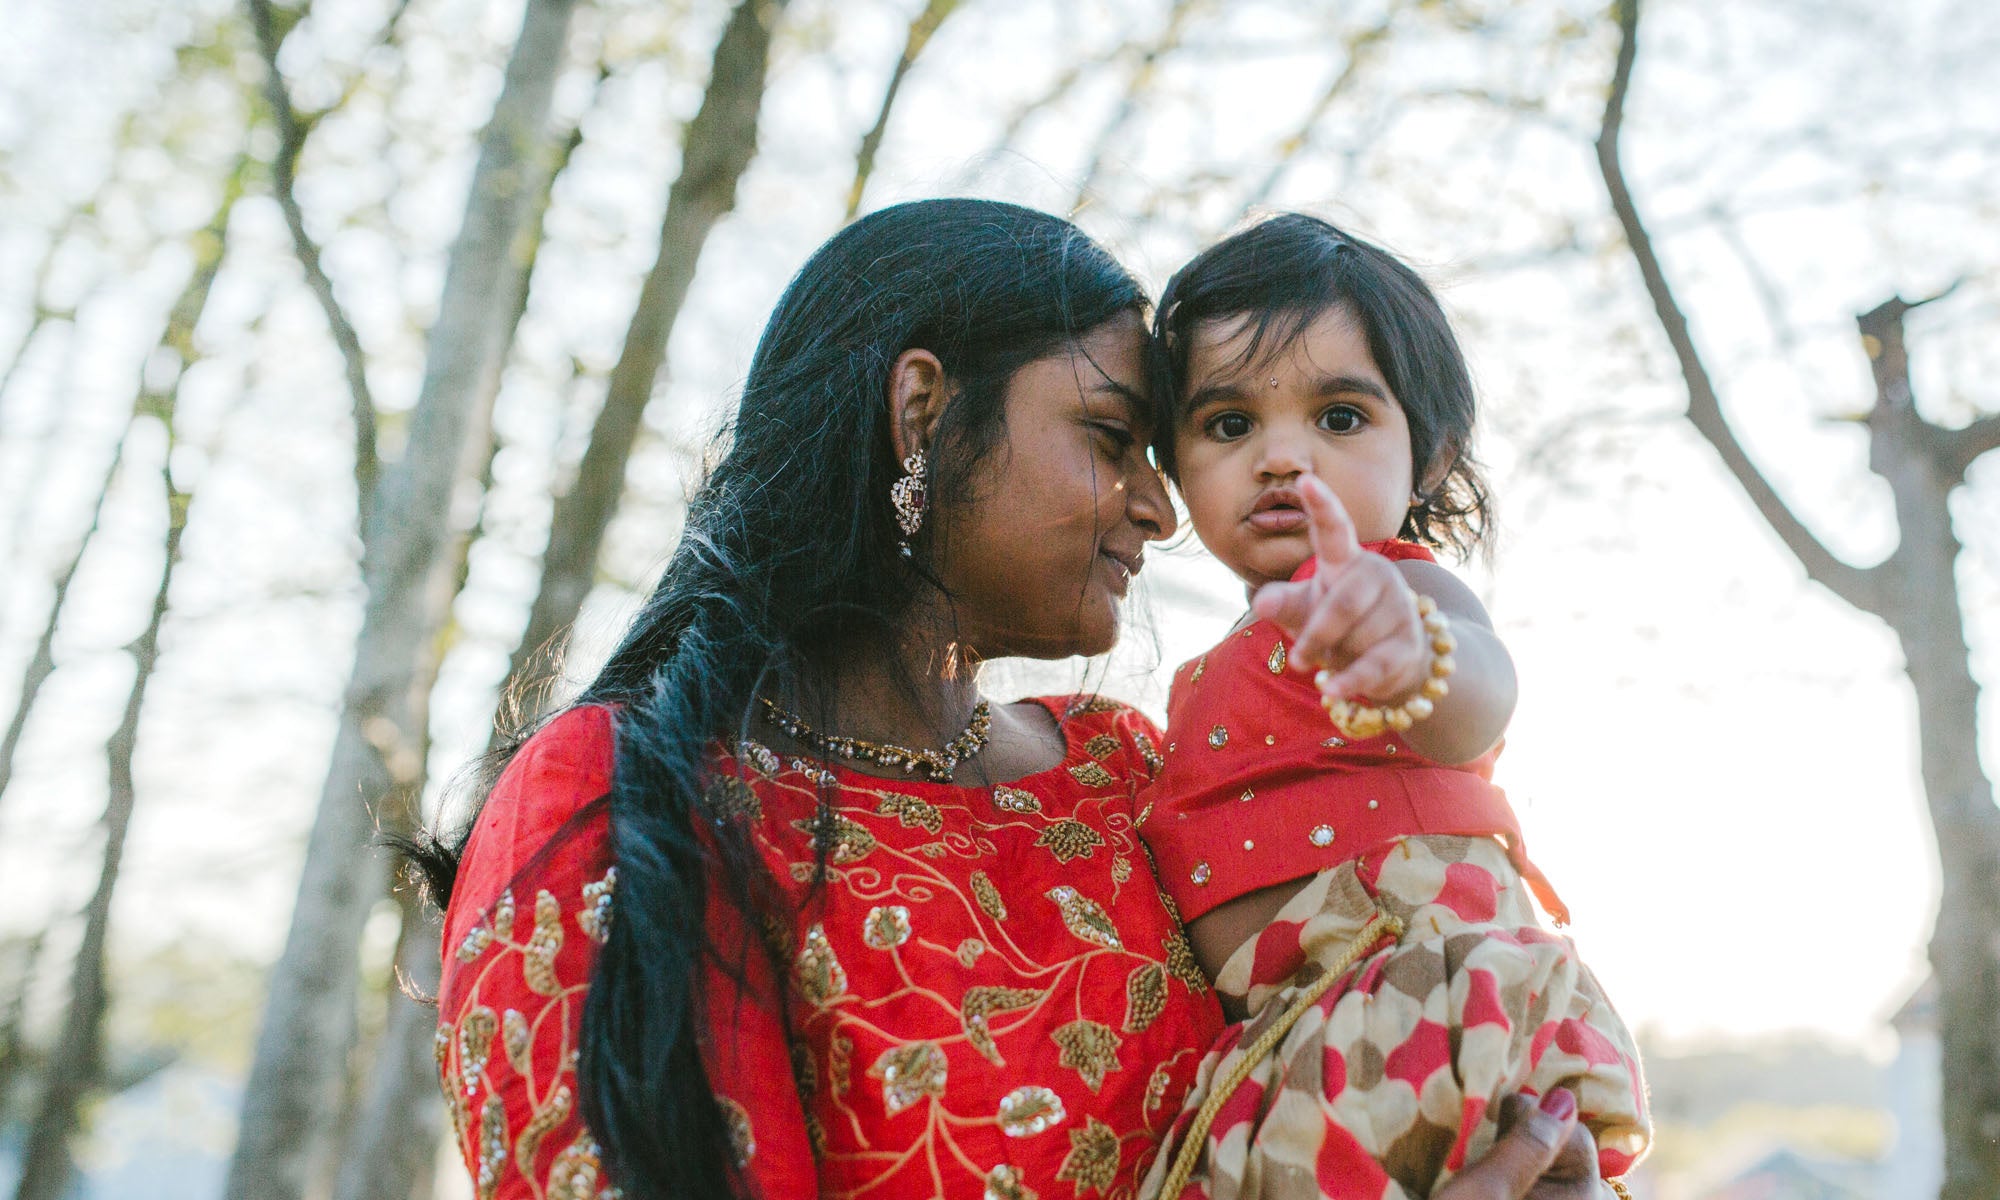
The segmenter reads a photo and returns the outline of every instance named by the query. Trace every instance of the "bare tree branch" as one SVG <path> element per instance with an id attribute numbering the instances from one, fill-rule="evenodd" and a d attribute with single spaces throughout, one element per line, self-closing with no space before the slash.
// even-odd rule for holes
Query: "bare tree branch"
<path id="1" fill-rule="evenodd" d="M 926 0 L 923 7 L 909 25 L 901 54 L 891 73 L 874 123 L 864 136 L 857 153 L 855 173 L 848 196 L 844 219 L 851 221 L 859 212 L 867 184 L 872 174 L 893 108 L 905 78 L 926 46 L 942 24 L 959 6 L 961 0 Z"/>
<path id="2" fill-rule="evenodd" d="M 1239 207 L 1246 213 L 1267 203 L 1284 177 L 1292 168 L 1300 152 L 1309 145 L 1313 131 L 1357 78 L 1375 49 L 1387 41 L 1397 14 L 1397 6 L 1393 5 L 1377 23 L 1348 40 L 1346 61 L 1289 136 L 1279 142 L 1271 153 L 1272 165 Z"/>
<path id="3" fill-rule="evenodd" d="M 1986 453 L 2000 447 L 2000 415 L 1989 415 L 1976 420 L 1961 429 L 1942 431 L 1947 466 L 1956 478 L 1962 479 L 1974 461 Z"/>
<path id="4" fill-rule="evenodd" d="M 1688 391 L 1688 419 L 1715 450 L 1768 524 L 1799 560 L 1809 577 L 1860 609 L 1880 613 L 1879 568 L 1858 568 L 1835 557 L 1788 507 L 1746 452 L 1723 416 L 1718 392 L 1696 345 L 1624 177 L 1618 144 L 1637 51 L 1639 0 L 1621 0 L 1617 7 L 1621 38 L 1614 73 L 1596 143 L 1597 157 L 1613 209 L 1637 264 L 1658 319 L 1668 339 Z"/>
<path id="5" fill-rule="evenodd" d="M 308 286 L 322 310 L 343 360 L 350 399 L 355 442 L 353 472 L 356 486 L 358 526 L 366 530 L 379 472 L 376 405 L 366 376 L 366 354 L 324 268 L 320 248 L 307 230 L 304 212 L 296 197 L 296 171 L 309 131 L 323 113 L 305 122 L 297 113 L 278 64 L 283 36 L 277 26 L 270 0 L 246 0 L 265 70 L 264 94 L 280 139 L 271 166 L 274 195 L 281 209 Z M 393 11 L 384 38 L 391 36 L 407 5 L 406 0 Z"/>
<path id="6" fill-rule="evenodd" d="M 1139 50 L 1137 61 L 1116 109 L 1095 140 L 1071 204 L 1071 212 L 1080 211 L 1091 199 L 1112 147 L 1140 110 L 1142 101 L 1155 82 L 1160 61 L 1178 49 L 1184 40 L 1187 25 L 1199 6 L 1200 0 L 1174 0 L 1169 6 L 1165 25 L 1158 37 Z"/>

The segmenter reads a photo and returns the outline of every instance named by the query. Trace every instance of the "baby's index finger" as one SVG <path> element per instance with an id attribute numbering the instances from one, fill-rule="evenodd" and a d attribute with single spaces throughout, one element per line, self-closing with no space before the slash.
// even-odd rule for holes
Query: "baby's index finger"
<path id="1" fill-rule="evenodd" d="M 1315 556 L 1324 566 L 1338 566 L 1353 560 L 1362 553 L 1353 523 L 1338 497 L 1325 482 L 1312 475 L 1300 477 L 1299 490 L 1309 518 L 1308 533 Z"/>

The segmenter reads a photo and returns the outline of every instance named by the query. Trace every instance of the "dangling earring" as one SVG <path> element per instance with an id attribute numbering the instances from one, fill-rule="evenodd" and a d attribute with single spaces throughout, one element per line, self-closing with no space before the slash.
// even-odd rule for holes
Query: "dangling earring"
<path id="1" fill-rule="evenodd" d="M 891 501 L 897 523 L 903 535 L 898 544 L 900 552 L 906 558 L 913 556 L 910 540 L 921 528 L 927 499 L 927 457 L 920 448 L 903 460 L 904 475 L 891 486 Z"/>

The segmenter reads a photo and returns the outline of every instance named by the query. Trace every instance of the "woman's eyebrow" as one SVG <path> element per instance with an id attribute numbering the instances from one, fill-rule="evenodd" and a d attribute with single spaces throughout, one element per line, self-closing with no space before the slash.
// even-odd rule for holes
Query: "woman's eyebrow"
<path id="1" fill-rule="evenodd" d="M 1148 412 L 1149 405 L 1144 395 L 1137 390 L 1114 379 L 1106 378 L 1088 389 L 1094 394 L 1101 394 L 1113 396 L 1121 400 L 1136 414 Z"/>

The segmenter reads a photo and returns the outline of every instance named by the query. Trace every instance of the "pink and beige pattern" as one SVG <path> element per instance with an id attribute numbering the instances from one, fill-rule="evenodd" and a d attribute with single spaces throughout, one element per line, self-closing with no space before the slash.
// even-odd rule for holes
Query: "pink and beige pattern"
<path id="1" fill-rule="evenodd" d="M 1203 1141 L 1192 1179 L 1173 1200 L 1425 1197 L 1494 1142 L 1499 1101 L 1514 1091 L 1570 1087 L 1600 1147 L 1600 1171 L 1608 1178 L 1622 1175 L 1647 1148 L 1651 1132 L 1638 1053 L 1629 1033 L 1568 939 L 1540 928 L 1526 889 L 1501 846 L 1487 838 L 1428 836 L 1397 841 L 1316 875 L 1261 934 L 1237 949 L 1218 976 L 1217 990 L 1246 999 L 1253 1018 L 1230 1028 L 1206 1057 L 1178 1120 L 1140 1195 L 1158 1196 L 1197 1112 L 1217 1080 L 1233 1074 L 1258 1036 L 1381 914 L 1399 920 L 1406 932 L 1397 940 L 1384 939 L 1309 1007 L 1222 1103 Z"/>

